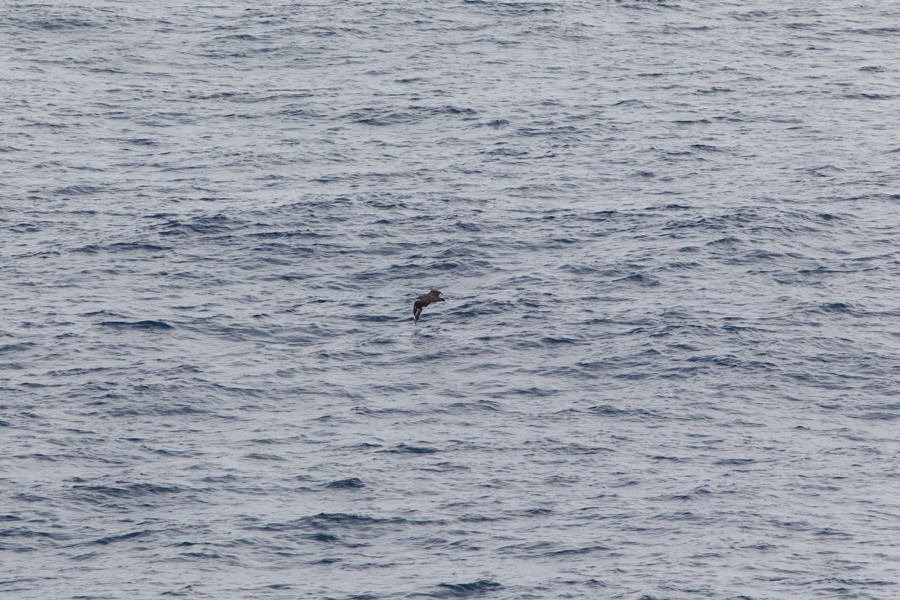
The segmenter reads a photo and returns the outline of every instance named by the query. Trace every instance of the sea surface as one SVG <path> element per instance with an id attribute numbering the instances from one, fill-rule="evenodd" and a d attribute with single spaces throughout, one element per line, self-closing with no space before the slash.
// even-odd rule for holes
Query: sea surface
<path id="1" fill-rule="evenodd" d="M 18 600 L 187 598 L 232 599 L 878 599 L 900 599 L 900 4 L 895 2 L 378 0 L 368 1 L 8 1 L 0 9 L 0 597 Z M 413 323 L 412 300 L 434 286 L 447 296 Z"/>

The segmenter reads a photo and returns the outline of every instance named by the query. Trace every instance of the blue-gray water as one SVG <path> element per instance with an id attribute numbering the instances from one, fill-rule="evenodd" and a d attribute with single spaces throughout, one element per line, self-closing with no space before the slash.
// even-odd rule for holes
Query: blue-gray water
<path id="1" fill-rule="evenodd" d="M 85 0 L 44 4 L 9 1 L 0 6 L 0 243 L 0 596 L 12 598 L 561 598 L 668 599 L 897 598 L 900 594 L 900 443 L 900 301 L 900 6 L 890 2 L 483 1 L 147 2 Z M 412 323 L 412 300 L 434 285 L 449 298 Z"/>

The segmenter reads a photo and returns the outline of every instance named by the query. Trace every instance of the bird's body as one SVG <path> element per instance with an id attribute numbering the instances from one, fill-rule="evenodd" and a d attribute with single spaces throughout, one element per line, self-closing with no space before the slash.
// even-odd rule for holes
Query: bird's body
<path id="1" fill-rule="evenodd" d="M 436 289 L 431 289 L 429 292 L 418 297 L 415 302 L 413 309 L 414 321 L 417 322 L 424 307 L 426 307 L 432 303 L 445 301 L 445 298 L 441 297 L 443 293 Z"/>

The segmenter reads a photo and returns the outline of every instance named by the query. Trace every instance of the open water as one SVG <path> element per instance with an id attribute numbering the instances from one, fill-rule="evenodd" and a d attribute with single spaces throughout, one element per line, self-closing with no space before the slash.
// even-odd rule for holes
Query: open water
<path id="1" fill-rule="evenodd" d="M 900 301 L 900 5 L 893 2 L 463 1 L 278 2 L 74 1 L 44 3 L 10 0 L 0 5 L 0 597 L 20 599 L 275 598 L 881 599 L 900 598 Z M 412 323 L 412 300 L 434 286 L 449 298 Z"/>

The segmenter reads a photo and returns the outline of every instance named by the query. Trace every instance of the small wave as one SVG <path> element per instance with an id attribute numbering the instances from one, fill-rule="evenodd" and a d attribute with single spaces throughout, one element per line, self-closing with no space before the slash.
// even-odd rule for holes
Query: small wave
<path id="1" fill-rule="evenodd" d="M 648 108 L 647 104 L 639 100 L 635 99 L 626 99 L 614 103 L 609 106 L 615 107 L 622 106 L 634 108 Z"/>
<path id="2" fill-rule="evenodd" d="M 193 415 L 199 415 L 220 416 L 205 410 L 196 408 L 190 405 L 174 405 L 170 406 L 123 407 L 110 411 L 110 415 L 120 417 L 125 416 L 148 415 L 168 416 Z M 140 385 L 135 390 L 141 390 Z"/>
<path id="3" fill-rule="evenodd" d="M 215 215 L 213 216 L 197 218 L 192 220 L 183 222 L 176 219 L 167 221 L 160 229 L 159 235 L 186 235 L 191 233 L 204 234 L 216 234 L 230 231 L 231 228 L 225 224 L 230 220 L 222 215 Z"/>
<path id="4" fill-rule="evenodd" d="M 502 585 L 496 582 L 488 580 L 479 580 L 471 583 L 453 584 L 442 583 L 437 586 L 439 590 L 430 594 L 429 597 L 440 598 L 465 598 L 477 596 L 503 589 Z"/>
<path id="5" fill-rule="evenodd" d="M 266 531 L 300 531 L 312 529 L 321 532 L 338 528 L 350 532 L 355 530 L 360 531 L 365 531 L 377 526 L 418 525 L 427 525 L 442 524 L 442 521 L 421 521 L 411 520 L 400 517 L 382 518 L 350 513 L 319 513 L 314 515 L 304 517 L 286 522 L 251 526 L 250 529 L 260 529 Z M 326 541 L 333 541 L 337 538 L 331 537 Z"/>
<path id="6" fill-rule="evenodd" d="M 172 248 L 168 246 L 163 246 L 151 243 L 133 242 L 121 242 L 117 243 L 114 243 L 106 247 L 107 250 L 114 251 L 158 251 L 171 250 Z"/>
<path id="7" fill-rule="evenodd" d="M 154 533 L 148 530 L 142 530 L 123 534 L 103 537 L 95 540 L 90 543 L 102 545 L 107 545 L 121 541 L 125 541 L 148 536 Z"/>
<path id="8" fill-rule="evenodd" d="M 655 287 L 661 285 L 658 279 L 639 273 L 635 273 L 614 281 L 619 282 L 635 284 L 646 287 Z"/>
<path id="9" fill-rule="evenodd" d="M 122 321 L 104 321 L 99 323 L 100 326 L 118 329 L 160 330 L 161 331 L 174 329 L 173 326 L 163 321 L 151 320 L 143 320 L 141 321 L 132 322 Z"/>
<path id="10" fill-rule="evenodd" d="M 46 19 L 36 20 L 31 23 L 32 28 L 50 31 L 55 31 L 69 29 L 81 29 L 85 28 L 98 27 L 96 23 L 84 20 L 69 18 L 50 18 Z"/>
<path id="11" fill-rule="evenodd" d="M 0 354 L 11 352 L 20 352 L 35 347 L 36 343 L 26 342 L 21 343 L 17 343 L 4 345 L 0 346 Z"/>
<path id="12" fill-rule="evenodd" d="M 244 457 L 253 460 L 276 461 L 284 461 L 287 460 L 283 457 L 275 454 L 269 453 L 250 453 Z"/>
<path id="13" fill-rule="evenodd" d="M 894 421 L 900 419 L 900 413 L 880 412 L 870 412 L 852 416 L 851 418 L 867 421 Z"/>
<path id="14" fill-rule="evenodd" d="M 748 458 L 733 458 L 729 459 L 724 459 L 716 461 L 714 464 L 722 466 L 742 466 L 752 464 L 756 462 L 754 459 Z"/>
<path id="15" fill-rule="evenodd" d="M 439 453 L 439 450 L 434 448 L 422 446 L 413 446 L 401 443 L 396 448 L 386 451 L 390 453 L 401 454 L 414 454 L 418 455 L 431 454 Z"/>
<path id="16" fill-rule="evenodd" d="M 587 409 L 587 411 L 593 414 L 601 416 L 614 417 L 636 416 L 640 417 L 645 416 L 655 416 L 653 412 L 643 409 L 622 409 L 609 405 L 597 405 Z"/>
<path id="17" fill-rule="evenodd" d="M 68 196 L 77 195 L 93 195 L 101 192 L 103 188 L 87 185 L 73 185 L 54 189 L 54 193 L 58 195 Z"/>
<path id="18" fill-rule="evenodd" d="M 849 99 L 874 100 L 891 100 L 896 98 L 898 96 L 891 94 L 865 93 L 858 93 L 854 94 L 848 94 L 843 97 Z"/>
<path id="19" fill-rule="evenodd" d="M 129 484 L 121 487 L 98 485 L 87 486 L 81 485 L 76 485 L 72 488 L 79 492 L 88 492 L 105 496 L 120 498 L 132 498 L 157 495 L 178 493 L 182 491 L 178 486 L 169 486 L 144 483 L 138 483 L 136 484 Z"/>
<path id="20" fill-rule="evenodd" d="M 333 489 L 357 489 L 365 487 L 364 481 L 354 477 L 346 479 L 333 481 L 325 485 L 325 487 Z"/>
<path id="21" fill-rule="evenodd" d="M 807 310 L 807 312 L 817 314 L 827 314 L 844 315 L 860 317 L 870 314 L 858 306 L 854 304 L 846 302 L 829 302 L 811 306 Z"/>
<path id="22" fill-rule="evenodd" d="M 553 557 L 557 557 L 588 554 L 599 551 L 609 551 L 611 547 L 598 545 L 579 548 L 567 549 L 552 551 L 545 553 L 544 556 Z"/>

